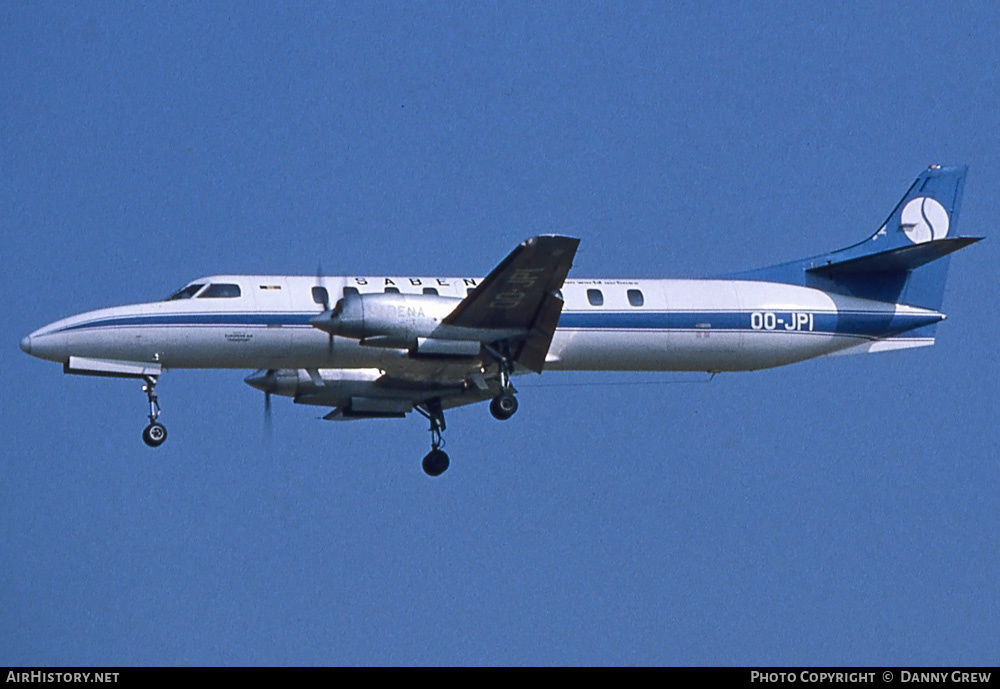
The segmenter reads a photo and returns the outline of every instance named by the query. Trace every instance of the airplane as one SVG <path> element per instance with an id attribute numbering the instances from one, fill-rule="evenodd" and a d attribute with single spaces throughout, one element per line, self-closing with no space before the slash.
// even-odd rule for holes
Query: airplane
<path id="1" fill-rule="evenodd" d="M 495 419 L 507 420 L 519 409 L 514 380 L 519 375 L 549 371 L 695 371 L 715 373 L 764 369 L 834 354 L 876 352 L 933 345 L 951 254 L 983 238 L 957 236 L 957 220 L 968 167 L 931 166 L 922 172 L 877 231 L 866 240 L 843 249 L 758 270 L 711 279 L 568 279 L 579 239 L 555 235 L 535 236 L 521 243 L 484 278 L 214 275 L 194 280 L 163 300 L 91 311 L 53 322 L 24 337 L 19 347 L 32 356 L 61 363 L 65 373 L 140 379 L 150 407 L 143 442 L 155 448 L 166 440 L 155 385 L 166 369 L 256 369 L 244 382 L 264 392 L 267 411 L 273 394 L 292 398 L 295 403 L 331 407 L 324 420 L 402 418 L 414 410 L 430 421 L 431 449 L 421 464 L 428 476 L 440 476 L 451 462 L 442 448 L 446 409 L 487 401 Z"/>

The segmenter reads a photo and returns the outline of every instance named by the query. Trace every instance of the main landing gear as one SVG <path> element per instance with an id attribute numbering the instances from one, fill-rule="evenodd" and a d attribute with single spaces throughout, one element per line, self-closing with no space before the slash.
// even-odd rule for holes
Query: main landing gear
<path id="1" fill-rule="evenodd" d="M 155 376 L 144 376 L 144 381 L 143 390 L 146 394 L 149 402 L 150 412 L 148 417 L 150 422 L 143 432 L 142 437 L 146 445 L 150 447 L 157 447 L 165 441 L 167 436 L 167 432 L 164 426 L 157 421 L 160 411 L 155 390 L 157 380 Z"/>
<path id="2" fill-rule="evenodd" d="M 513 363 L 509 349 L 504 342 L 499 351 L 490 347 L 486 349 L 498 359 L 501 387 L 501 392 L 490 402 L 490 412 L 497 420 L 506 420 L 513 416 L 518 408 L 518 402 L 515 396 L 515 391 L 510 379 L 513 369 Z"/>
<path id="3" fill-rule="evenodd" d="M 430 421 L 430 431 L 432 438 L 432 444 L 431 451 L 423 458 L 422 467 L 425 473 L 432 477 L 437 477 L 446 471 L 451 463 L 447 454 L 439 448 L 445 444 L 441 433 L 446 429 L 441 403 L 439 399 L 434 399 L 414 408 Z"/>
<path id="4" fill-rule="evenodd" d="M 438 477 L 447 470 L 450 464 L 449 456 L 441 449 L 444 445 L 442 434 L 446 427 L 440 398 L 436 398 L 414 406 L 419 413 L 429 420 L 431 437 L 431 451 L 422 459 L 422 467 L 427 476 Z M 509 349 L 506 343 L 498 343 L 497 348 L 486 346 L 487 350 L 497 359 L 499 366 L 501 392 L 490 403 L 491 415 L 500 420 L 507 420 L 518 410 L 518 403 L 511 380 L 513 364 Z"/>
<path id="5" fill-rule="evenodd" d="M 511 388 L 503 391 L 490 402 L 490 412 L 497 420 L 508 420 L 517 410 L 518 406 L 518 402 Z"/>

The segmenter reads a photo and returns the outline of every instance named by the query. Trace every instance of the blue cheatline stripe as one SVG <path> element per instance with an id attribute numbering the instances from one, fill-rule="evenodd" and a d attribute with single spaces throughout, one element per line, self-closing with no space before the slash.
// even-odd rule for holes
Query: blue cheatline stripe
<path id="1" fill-rule="evenodd" d="M 96 328 L 129 326 L 127 327 L 174 326 L 231 326 L 238 327 L 275 325 L 290 326 L 310 326 L 310 320 L 318 313 L 266 313 L 233 312 L 229 313 L 136 315 L 112 317 L 90 321 L 66 327 L 62 331 Z"/>
<path id="2" fill-rule="evenodd" d="M 755 328 L 753 312 L 747 311 L 681 312 L 594 312 L 563 312 L 559 322 L 559 328 L 591 330 L 607 329 L 612 330 L 738 330 L 788 332 L 794 331 L 875 336 L 888 335 L 935 323 L 941 319 L 938 315 L 884 313 L 859 311 L 846 311 L 835 313 L 825 313 L 805 311 L 772 312 L 774 320 L 764 321 L 762 315 L 757 318 Z M 812 328 L 794 322 L 794 314 L 812 314 Z"/>
<path id="3" fill-rule="evenodd" d="M 701 330 L 784 332 L 804 332 L 874 336 L 885 336 L 936 323 L 942 318 L 936 314 L 898 314 L 881 312 L 845 311 L 834 313 L 803 311 L 769 312 L 768 321 L 764 321 L 761 312 L 739 311 L 645 311 L 615 312 L 594 310 L 585 312 L 575 311 L 561 313 L 559 328 L 586 330 L 674 331 Z M 61 331 L 124 327 L 188 327 L 211 326 L 243 327 L 290 326 L 311 327 L 310 321 L 316 313 L 269 313 L 231 312 L 227 313 L 133 315 L 104 318 L 66 327 Z M 794 321 L 797 314 L 810 314 L 811 326 Z"/>

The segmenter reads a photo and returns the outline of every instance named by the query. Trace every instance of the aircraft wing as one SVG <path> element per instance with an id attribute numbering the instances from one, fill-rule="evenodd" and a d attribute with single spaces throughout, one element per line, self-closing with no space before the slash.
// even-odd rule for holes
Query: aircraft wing
<path id="1" fill-rule="evenodd" d="M 575 238 L 551 235 L 534 237 L 523 242 L 496 267 L 442 322 L 446 325 L 475 329 L 498 329 L 523 330 L 527 335 L 510 344 L 514 361 L 535 372 L 541 372 L 563 305 L 559 292 L 569 271 L 580 240 Z"/>
<path id="2" fill-rule="evenodd" d="M 522 242 L 441 321 L 443 327 L 479 333 L 480 340 L 460 339 L 453 342 L 473 344 L 476 356 L 427 356 L 419 353 L 386 363 L 362 394 L 347 394 L 335 387 L 327 392 L 321 384 L 309 395 L 298 395 L 296 402 L 334 406 L 333 410 L 323 418 L 335 420 L 403 415 L 433 400 L 440 408 L 451 408 L 493 399 L 503 390 L 498 376 L 486 376 L 479 353 L 481 345 L 505 349 L 522 370 L 541 372 L 564 304 L 559 292 L 571 267 L 580 240 L 561 236 L 538 236 Z"/>
<path id="3" fill-rule="evenodd" d="M 335 407 L 323 419 L 330 420 L 348 420 L 385 417 L 402 417 L 417 407 L 434 400 L 444 409 L 473 404 L 493 398 L 501 391 L 497 380 L 485 380 L 478 368 L 463 364 L 423 361 L 417 370 L 394 369 L 376 376 L 366 378 L 371 381 L 368 387 L 354 390 L 357 394 L 347 393 L 336 387 L 317 386 L 308 394 L 297 396 L 296 403 Z M 317 375 L 326 378 L 335 377 L 339 372 L 318 370 Z M 352 372 L 353 376 L 365 378 L 364 372 Z"/>

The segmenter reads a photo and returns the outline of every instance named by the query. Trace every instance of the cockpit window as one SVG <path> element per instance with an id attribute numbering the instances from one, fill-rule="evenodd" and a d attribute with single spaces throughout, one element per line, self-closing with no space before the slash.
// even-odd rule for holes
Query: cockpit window
<path id="1" fill-rule="evenodd" d="M 192 284 L 185 287 L 175 293 L 166 299 L 164 301 L 168 301 L 192 298 L 196 293 L 204 287 L 204 283 L 199 284 Z"/>
<path id="2" fill-rule="evenodd" d="M 198 295 L 198 298 L 237 298 L 241 296 L 241 290 L 239 286 L 235 284 L 221 283 L 213 283 L 203 292 Z"/>

